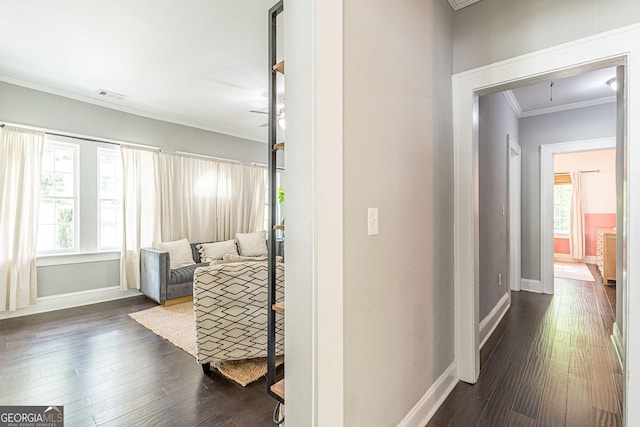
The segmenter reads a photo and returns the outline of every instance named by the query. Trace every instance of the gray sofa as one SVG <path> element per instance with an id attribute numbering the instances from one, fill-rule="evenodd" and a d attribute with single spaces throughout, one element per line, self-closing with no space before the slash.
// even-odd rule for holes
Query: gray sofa
<path id="1" fill-rule="evenodd" d="M 166 304 L 174 300 L 193 296 L 193 281 L 194 271 L 199 267 L 209 266 L 209 262 L 201 263 L 199 251 L 195 246 L 201 243 L 191 243 L 190 246 L 195 264 L 190 266 L 171 270 L 169 253 L 151 248 L 142 248 L 140 254 L 140 280 L 141 292 L 151 299 L 161 304 Z"/>

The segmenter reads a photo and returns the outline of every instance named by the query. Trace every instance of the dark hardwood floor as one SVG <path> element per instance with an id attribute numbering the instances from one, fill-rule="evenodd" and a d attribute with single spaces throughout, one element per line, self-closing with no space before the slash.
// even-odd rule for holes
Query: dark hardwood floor
<path id="1" fill-rule="evenodd" d="M 530 427 L 577 426 L 582 427 L 621 426 L 622 388 L 622 377 L 610 339 L 614 319 L 615 293 L 610 304 L 612 288 L 605 289 L 594 267 L 589 266 L 597 282 L 586 282 L 563 279 L 555 279 L 555 296 L 512 291 L 512 306 L 497 331 L 502 334 L 490 355 L 485 356 L 478 381 L 473 386 L 460 381 L 430 421 L 428 426 L 517 426 Z"/>
<path id="2" fill-rule="evenodd" d="M 192 356 L 159 337 L 130 318 L 127 314 L 157 305 L 142 296 L 95 305 L 0 321 L 0 405 L 64 405 L 65 426 L 192 426 L 199 425 L 229 427 L 274 426 L 271 418 L 276 401 L 266 394 L 266 382 L 262 379 L 244 388 L 212 372 L 207 377 Z"/>

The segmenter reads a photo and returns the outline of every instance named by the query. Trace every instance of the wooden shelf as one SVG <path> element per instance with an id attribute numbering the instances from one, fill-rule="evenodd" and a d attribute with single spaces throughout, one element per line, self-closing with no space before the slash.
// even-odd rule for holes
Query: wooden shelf
<path id="1" fill-rule="evenodd" d="M 280 74 L 284 74 L 285 73 L 284 68 L 284 60 L 279 62 L 273 66 L 273 70 L 282 73 Z"/>
<path id="2" fill-rule="evenodd" d="M 284 230 L 285 228 L 285 226 L 283 225 L 274 225 L 273 228 L 275 230 Z"/>
<path id="3" fill-rule="evenodd" d="M 283 302 L 277 303 L 272 305 L 272 309 L 277 312 L 283 314 L 284 314 L 285 310 L 284 305 L 284 300 Z"/>
<path id="4" fill-rule="evenodd" d="M 285 144 L 284 142 L 280 142 L 273 145 L 273 150 L 275 151 L 280 150 L 284 150 L 285 146 Z"/>
<path id="5" fill-rule="evenodd" d="M 284 400 L 285 390 L 284 381 L 284 377 L 283 379 L 279 381 L 271 386 L 271 391 L 282 399 Z"/>

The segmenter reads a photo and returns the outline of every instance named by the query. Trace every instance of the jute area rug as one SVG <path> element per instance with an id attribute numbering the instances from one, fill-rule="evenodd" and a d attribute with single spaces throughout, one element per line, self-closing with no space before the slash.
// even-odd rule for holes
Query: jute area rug
<path id="1" fill-rule="evenodd" d="M 187 302 L 169 306 L 159 306 L 129 314 L 134 320 L 188 353 L 195 358 L 196 352 L 195 339 L 196 335 L 193 302 Z M 243 386 L 258 380 L 266 374 L 267 370 L 266 358 L 257 358 L 237 361 L 225 361 L 212 364 L 221 374 Z M 278 356 L 276 365 L 281 365 L 284 360 L 282 356 Z"/>

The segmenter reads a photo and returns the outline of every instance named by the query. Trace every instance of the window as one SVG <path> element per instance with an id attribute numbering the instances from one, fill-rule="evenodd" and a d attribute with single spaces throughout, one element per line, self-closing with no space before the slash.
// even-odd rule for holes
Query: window
<path id="1" fill-rule="evenodd" d="M 554 185 L 554 232 L 561 234 L 569 234 L 570 230 L 570 205 L 571 201 L 572 185 L 570 181 L 566 182 L 558 183 L 557 178 Z"/>
<path id="2" fill-rule="evenodd" d="M 44 143 L 42 159 L 40 209 L 38 223 L 37 250 L 39 255 L 90 254 L 100 251 L 113 251 L 121 248 L 122 236 L 122 164 L 120 150 L 111 144 L 59 136 L 47 135 Z M 59 258 L 59 263 L 65 263 L 64 258 Z"/>
<path id="3" fill-rule="evenodd" d="M 122 164 L 120 152 L 118 150 L 98 148 L 97 152 L 98 162 L 98 250 L 118 249 L 121 247 L 122 237 Z"/>
<path id="4" fill-rule="evenodd" d="M 77 215 L 78 211 L 78 145 L 55 142 L 46 142 L 43 148 L 42 161 L 40 205 L 37 244 L 37 252 L 68 252 L 77 251 L 78 245 L 77 237 L 78 229 Z"/>

